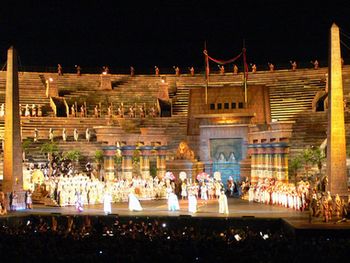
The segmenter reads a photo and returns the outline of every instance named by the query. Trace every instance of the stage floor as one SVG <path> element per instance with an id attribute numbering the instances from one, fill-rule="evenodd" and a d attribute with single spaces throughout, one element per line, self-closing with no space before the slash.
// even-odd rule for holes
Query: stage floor
<path id="1" fill-rule="evenodd" d="M 172 212 L 167 210 L 168 208 L 166 200 L 154 200 L 140 201 L 144 211 L 136 212 L 132 212 L 128 210 L 128 203 L 122 202 L 112 204 L 112 214 L 116 215 L 129 217 L 138 216 L 161 217 L 176 217 L 182 215 L 189 215 L 193 217 L 206 217 L 235 218 L 240 217 L 271 218 L 280 218 L 284 220 L 295 228 L 303 229 L 316 228 L 345 228 L 350 229 L 350 219 L 348 222 L 336 223 L 336 218 L 330 222 L 324 223 L 321 218 L 312 218 L 311 224 L 309 221 L 309 211 L 302 212 L 287 208 L 278 206 L 267 205 L 234 198 L 228 198 L 229 208 L 229 214 L 219 214 L 218 211 L 219 208 L 217 200 L 209 200 L 205 203 L 198 199 L 198 213 L 188 213 L 188 200 L 179 200 L 181 210 Z M 48 215 L 52 214 L 71 215 L 92 215 L 101 216 L 105 215 L 102 204 L 96 205 L 84 205 L 84 212 L 77 212 L 74 206 L 64 207 L 51 207 L 40 205 L 34 205 L 32 210 L 24 210 L 9 213 L 7 216 L 23 216 L 32 214 L 35 215 Z"/>

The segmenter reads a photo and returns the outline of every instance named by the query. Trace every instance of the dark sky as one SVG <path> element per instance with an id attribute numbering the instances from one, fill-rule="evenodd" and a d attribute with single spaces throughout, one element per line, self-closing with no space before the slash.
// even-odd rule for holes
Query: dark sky
<path id="1" fill-rule="evenodd" d="M 327 61 L 328 33 L 332 22 L 336 22 L 343 32 L 342 39 L 344 43 L 342 49 L 344 59 L 350 58 L 350 51 L 345 45 L 350 46 L 350 1 L 340 1 L 334 4 L 317 1 L 286 1 L 282 0 L 252 1 L 206 1 L 181 0 L 175 1 L 150 1 L 144 0 L 140 3 L 122 0 L 106 1 L 26 1 L 28 4 L 18 3 L 2 4 L 0 11 L 0 63 L 4 64 L 7 48 L 13 44 L 19 52 L 21 64 L 27 66 L 53 66 L 60 62 L 64 67 L 79 64 L 83 67 L 100 67 L 107 64 L 112 68 L 128 68 L 131 64 L 137 69 L 151 68 L 155 65 L 171 68 L 174 64 L 183 67 L 192 66 L 203 67 L 203 45 L 206 40 L 210 55 L 224 59 L 232 58 L 241 51 L 244 38 L 249 63 L 264 64 L 271 61 L 275 64 L 285 64 L 292 60 L 308 62 L 316 58 L 321 61 Z"/>

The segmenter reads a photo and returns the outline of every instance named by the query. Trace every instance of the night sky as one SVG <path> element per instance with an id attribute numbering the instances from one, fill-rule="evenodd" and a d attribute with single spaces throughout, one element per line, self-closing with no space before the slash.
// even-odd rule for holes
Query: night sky
<path id="1" fill-rule="evenodd" d="M 156 65 L 169 68 L 175 65 L 182 67 L 194 66 L 203 67 L 203 56 L 202 52 L 205 40 L 210 55 L 220 59 L 229 59 L 240 53 L 244 40 L 247 51 L 248 62 L 266 66 L 269 61 L 276 65 L 286 64 L 291 60 L 308 62 L 317 58 L 323 64 L 327 62 L 328 34 L 332 22 L 336 22 L 341 29 L 342 49 L 344 60 L 350 59 L 350 1 L 341 1 L 323 4 L 319 1 L 232 1 L 211 1 L 210 5 L 203 1 L 183 0 L 173 1 L 150 1 L 144 0 L 140 3 L 128 1 L 82 1 L 30 1 L 26 4 L 20 3 L 2 3 L 0 9 L 0 62 L 2 67 L 5 61 L 7 48 L 13 44 L 19 52 L 21 66 L 54 66 L 60 63 L 65 67 L 73 67 L 76 63 L 86 68 L 109 65 L 112 70 L 127 68 L 132 65 L 137 69 L 151 69 Z"/>

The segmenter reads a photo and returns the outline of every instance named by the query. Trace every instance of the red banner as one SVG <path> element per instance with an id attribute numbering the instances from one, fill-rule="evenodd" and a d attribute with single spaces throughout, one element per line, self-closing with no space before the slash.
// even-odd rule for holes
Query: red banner
<path id="1" fill-rule="evenodd" d="M 234 62 L 235 61 L 241 56 L 243 52 L 240 53 L 240 54 L 233 58 L 228 60 L 220 60 L 213 58 L 208 55 L 207 50 L 204 50 L 203 52 L 207 58 L 214 62 L 218 64 L 223 65 Z"/>

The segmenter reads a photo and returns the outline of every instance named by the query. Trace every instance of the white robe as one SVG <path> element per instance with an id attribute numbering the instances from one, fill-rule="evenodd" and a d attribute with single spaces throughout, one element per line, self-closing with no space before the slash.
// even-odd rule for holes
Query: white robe
<path id="1" fill-rule="evenodd" d="M 136 196 L 132 193 L 131 193 L 128 195 L 129 199 L 129 210 L 132 211 L 141 211 L 144 209 L 141 206 L 141 205 L 139 201 Z"/>
<path id="2" fill-rule="evenodd" d="M 171 211 L 175 211 L 180 209 L 178 200 L 177 196 L 174 193 L 170 193 L 168 197 L 168 210 Z"/>
<path id="3" fill-rule="evenodd" d="M 110 194 L 105 194 L 104 197 L 104 213 L 106 214 L 110 214 L 111 212 L 111 201 L 112 199 Z"/>
<path id="4" fill-rule="evenodd" d="M 197 211 L 197 201 L 196 196 L 191 194 L 190 196 L 189 194 L 188 201 L 188 211 L 192 213 L 196 213 Z"/>
<path id="5" fill-rule="evenodd" d="M 227 198 L 225 194 L 221 194 L 219 197 L 219 213 L 221 213 L 228 214 L 229 212 L 228 207 L 228 203 Z"/>

